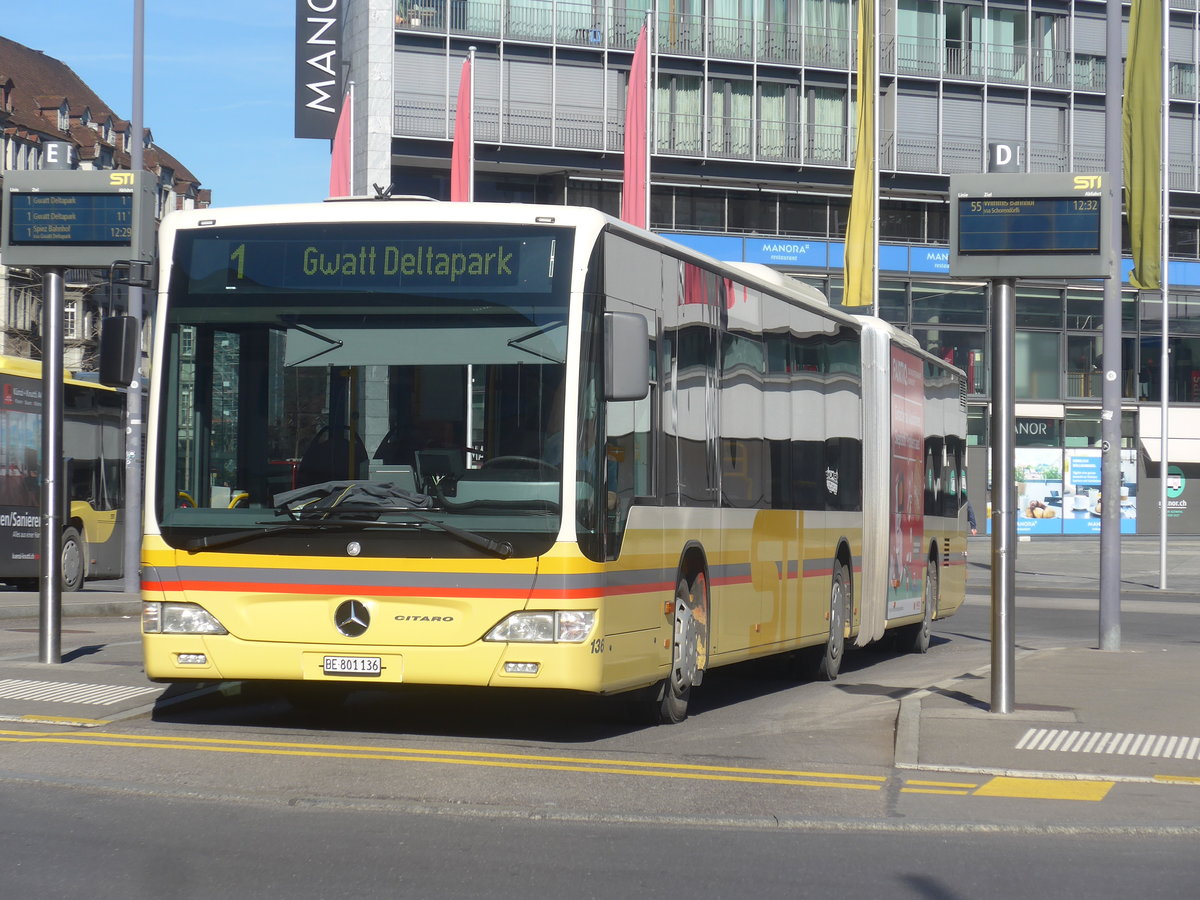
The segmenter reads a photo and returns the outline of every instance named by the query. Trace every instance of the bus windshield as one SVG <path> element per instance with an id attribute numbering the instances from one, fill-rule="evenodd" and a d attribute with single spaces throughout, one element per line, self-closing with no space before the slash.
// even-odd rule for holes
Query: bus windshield
<path id="1" fill-rule="evenodd" d="M 545 551 L 559 531 L 561 497 L 562 421 L 572 231 L 560 227 L 371 223 L 203 228 L 178 233 L 166 308 L 160 455 L 155 502 L 164 539 L 180 548 L 222 545 L 237 551 L 343 555 L 351 542 L 366 556 L 534 555 Z M 305 541 L 276 539 L 286 531 L 304 531 Z"/>

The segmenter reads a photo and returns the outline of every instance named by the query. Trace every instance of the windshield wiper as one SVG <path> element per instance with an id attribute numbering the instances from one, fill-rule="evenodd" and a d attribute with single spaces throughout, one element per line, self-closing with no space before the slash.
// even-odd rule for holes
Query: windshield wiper
<path id="1" fill-rule="evenodd" d="M 403 513 L 412 520 L 434 527 L 477 549 L 492 553 L 502 558 L 509 558 L 515 550 L 510 542 L 494 540 L 483 535 L 441 522 L 416 511 L 433 507 L 433 500 L 429 495 L 414 493 L 387 483 L 347 481 L 331 481 L 279 494 L 274 497 L 277 511 L 284 512 L 296 523 L 327 523 L 369 525 L 404 524 L 380 522 L 376 519 L 343 519 L 345 513 L 374 514 Z M 301 500 L 301 506 L 291 505 Z"/>
<path id="2" fill-rule="evenodd" d="M 320 530 L 340 523 L 330 523 L 291 521 L 285 523 L 269 524 L 264 523 L 261 527 L 244 529 L 189 539 L 183 543 L 182 548 L 190 552 L 205 549 L 214 549 L 218 547 L 228 546 L 258 537 L 291 530 Z"/>

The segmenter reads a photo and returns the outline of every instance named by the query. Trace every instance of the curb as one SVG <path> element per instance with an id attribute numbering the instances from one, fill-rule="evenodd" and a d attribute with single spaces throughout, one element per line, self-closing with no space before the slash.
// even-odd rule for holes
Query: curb
<path id="1" fill-rule="evenodd" d="M 137 617 L 141 616 L 142 600 L 136 599 L 115 598 L 68 602 L 62 603 L 61 614 L 62 618 L 83 617 L 116 617 L 120 616 Z M 34 602 L 0 607 L 0 620 L 8 620 L 38 618 L 41 612 L 39 601 L 34 597 Z"/>

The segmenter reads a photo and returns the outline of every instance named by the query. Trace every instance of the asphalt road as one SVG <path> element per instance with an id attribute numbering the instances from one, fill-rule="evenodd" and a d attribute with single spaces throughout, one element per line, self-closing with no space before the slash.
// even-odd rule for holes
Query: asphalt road
<path id="1" fill-rule="evenodd" d="M 0 805 L 6 862 L 0 869 L 0 889 L 6 897 L 177 898 L 385 898 L 408 897 L 498 898 L 559 897 L 600 898 L 759 897 L 914 898 L 1007 900 L 1012 897 L 1176 898 L 1194 896 L 1199 871 L 1194 836 L 1132 841 L 1126 834 L 1025 834 L 1013 831 L 918 829 L 877 831 L 831 828 L 727 828 L 666 823 L 613 823 L 419 814 L 378 808 L 362 809 L 227 803 L 25 783 L 4 785 Z"/>
<path id="2" fill-rule="evenodd" d="M 630 723 L 618 702 L 558 696 L 422 689 L 356 694 L 340 712 L 300 713 L 271 691 L 228 692 L 93 730 L 0 724 L 0 833 L 7 861 L 0 868 L 0 896 L 191 897 L 520 896 L 570 893 L 581 896 L 776 896 L 1009 898 L 1018 890 L 1029 896 L 1191 896 L 1200 872 L 1195 856 L 1200 788 L 1117 784 L 1102 802 L 960 796 L 946 786 L 971 784 L 970 778 L 896 771 L 892 766 L 897 699 L 911 691 L 987 666 L 990 611 L 978 588 L 958 615 L 937 624 L 931 652 L 921 657 L 873 649 L 851 653 L 835 684 L 797 682 L 774 666 L 742 666 L 710 673 L 687 723 L 650 729 Z M 1095 646 L 1096 601 L 1049 589 L 1023 593 L 1016 616 L 1019 646 Z M 97 659 L 137 661 L 137 620 L 70 620 L 74 641 Z M 1126 642 L 1153 644 L 1196 618 L 1165 613 L 1150 599 L 1122 618 Z M 11 659 L 32 643 L 34 622 L 9 622 L 0 633 L 0 655 Z"/>

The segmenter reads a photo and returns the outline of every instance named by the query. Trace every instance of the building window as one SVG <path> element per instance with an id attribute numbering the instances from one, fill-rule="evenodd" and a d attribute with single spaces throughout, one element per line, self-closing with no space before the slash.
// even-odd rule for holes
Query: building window
<path id="1" fill-rule="evenodd" d="M 722 157 L 749 158 L 752 152 L 753 102 L 753 82 L 727 79 L 711 79 L 710 84 L 710 99 L 709 154 Z"/>
<path id="2" fill-rule="evenodd" d="M 786 235 L 799 235 L 826 238 L 829 232 L 827 198 L 804 195 L 781 195 L 779 207 L 779 223 L 780 233 Z"/>
<path id="3" fill-rule="evenodd" d="M 1017 331 L 1015 337 L 1015 393 L 1017 399 L 1030 400 L 1057 400 L 1061 398 L 1061 337 L 1060 333 Z"/>
<path id="4" fill-rule="evenodd" d="M 762 81 L 759 85 L 758 135 L 757 154 L 760 159 L 799 161 L 801 157 L 799 139 L 800 133 L 796 86 Z"/>
<path id="5" fill-rule="evenodd" d="M 700 188 L 680 188 L 675 190 L 675 227 L 682 230 L 713 231 L 726 231 L 724 192 L 707 190 Z"/>
<path id="6" fill-rule="evenodd" d="M 914 323 L 984 325 L 987 321 L 987 307 L 986 287 L 981 284 L 975 285 L 946 282 L 928 283 L 915 282 L 912 286 L 912 311 Z"/>
<path id="7" fill-rule="evenodd" d="M 701 156 L 703 150 L 703 120 L 702 81 L 700 76 L 666 73 L 660 73 L 656 101 L 656 143 L 659 152 Z"/>
<path id="8" fill-rule="evenodd" d="M 728 197 L 728 222 L 730 231 L 756 233 L 772 235 L 779 233 L 777 218 L 777 195 L 773 193 L 756 192 L 730 191 Z"/>
<path id="9" fill-rule="evenodd" d="M 879 212 L 880 240 L 922 243 L 926 240 L 924 222 L 925 204 L 909 201 L 881 200 Z"/>
<path id="10" fill-rule="evenodd" d="M 974 395 L 986 395 L 989 389 L 988 376 L 988 366 L 990 337 L 986 332 L 939 328 L 935 329 L 917 328 L 912 332 L 925 350 L 963 370 L 966 375 L 968 393 Z"/>
<path id="11" fill-rule="evenodd" d="M 78 305 L 74 302 L 66 302 L 64 306 L 63 323 L 64 338 L 69 339 L 76 339 L 78 330 L 77 315 Z"/>

